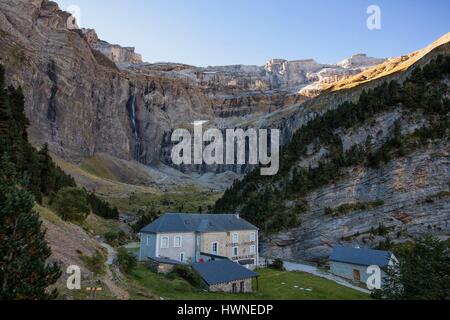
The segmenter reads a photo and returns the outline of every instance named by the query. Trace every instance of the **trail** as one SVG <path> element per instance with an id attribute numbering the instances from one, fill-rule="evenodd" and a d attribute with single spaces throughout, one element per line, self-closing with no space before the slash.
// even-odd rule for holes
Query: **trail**
<path id="1" fill-rule="evenodd" d="M 116 283 L 121 282 L 124 277 L 119 268 L 115 263 L 117 260 L 117 251 L 111 246 L 103 242 L 99 244 L 107 250 L 107 258 L 105 262 L 106 270 L 106 275 L 102 279 L 111 292 L 117 299 L 122 300 L 129 300 L 130 296 L 128 292 Z"/>

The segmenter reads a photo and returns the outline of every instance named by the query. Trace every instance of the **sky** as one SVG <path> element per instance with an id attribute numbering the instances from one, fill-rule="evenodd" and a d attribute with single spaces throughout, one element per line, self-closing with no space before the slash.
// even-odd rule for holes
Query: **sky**
<path id="1" fill-rule="evenodd" d="M 73 0 L 55 0 L 64 11 L 71 6 L 79 6 L 81 27 L 96 29 L 100 38 L 111 43 L 135 47 L 147 62 L 177 62 L 200 66 L 240 64 L 263 65 L 270 59 L 277 58 L 292 60 L 313 58 L 320 63 L 335 63 L 358 53 L 366 53 L 370 56 L 383 58 L 403 55 L 424 47 L 450 31 L 450 1 L 445 0 L 277 0 Z M 381 30 L 369 30 L 367 26 L 368 15 L 367 8 L 371 5 L 378 5 L 381 13 Z"/>

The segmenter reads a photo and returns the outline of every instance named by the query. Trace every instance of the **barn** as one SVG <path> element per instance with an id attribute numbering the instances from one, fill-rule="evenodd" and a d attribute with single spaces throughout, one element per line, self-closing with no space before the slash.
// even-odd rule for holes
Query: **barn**
<path id="1" fill-rule="evenodd" d="M 352 281 L 356 283 L 366 283 L 369 276 L 367 270 L 369 266 L 378 266 L 381 270 L 381 278 L 382 282 L 386 275 L 384 271 L 388 266 L 392 266 L 397 260 L 393 253 L 388 251 L 376 250 L 365 248 L 358 248 L 341 246 L 337 246 L 333 250 L 329 258 L 330 272 L 333 274 Z"/>

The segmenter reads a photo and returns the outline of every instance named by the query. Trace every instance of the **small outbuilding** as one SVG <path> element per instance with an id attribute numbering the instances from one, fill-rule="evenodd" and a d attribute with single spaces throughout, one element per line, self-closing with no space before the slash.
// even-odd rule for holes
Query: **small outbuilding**
<path id="1" fill-rule="evenodd" d="M 241 265 L 230 260 L 216 260 L 203 263 L 194 263 L 192 267 L 200 276 L 210 292 L 246 293 L 250 293 L 253 292 L 253 286 L 252 279 L 258 279 L 258 274 L 246 268 Z M 257 288 L 258 286 L 258 280 L 257 282 Z"/>
<path id="2" fill-rule="evenodd" d="M 176 265 L 184 265 L 183 263 L 167 258 L 162 258 L 150 257 L 152 258 L 148 258 L 147 265 L 148 268 L 158 273 L 161 273 L 165 274 L 171 272 Z"/>
<path id="3" fill-rule="evenodd" d="M 381 270 L 381 281 L 386 275 L 384 271 L 388 266 L 392 266 L 397 260 L 392 252 L 386 251 L 363 248 L 354 248 L 352 247 L 336 246 L 329 258 L 330 272 L 333 274 L 358 283 L 366 283 L 369 276 L 370 276 L 367 272 L 369 266 L 378 266 Z"/>

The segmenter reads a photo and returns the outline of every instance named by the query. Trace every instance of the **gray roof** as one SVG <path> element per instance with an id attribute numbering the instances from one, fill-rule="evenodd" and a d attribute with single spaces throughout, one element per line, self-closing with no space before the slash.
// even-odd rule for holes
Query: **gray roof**
<path id="1" fill-rule="evenodd" d="M 258 274 L 236 263 L 229 260 L 218 260 L 205 263 L 194 263 L 192 267 L 208 285 L 212 285 L 234 281 L 244 280 L 246 279 L 258 277 Z"/>
<path id="2" fill-rule="evenodd" d="M 247 230 L 257 230 L 259 229 L 244 219 L 240 218 L 236 215 L 230 214 L 198 214 L 168 213 L 163 215 L 153 222 L 145 227 L 140 231 L 143 233 L 153 233 L 198 232 L 217 232 Z"/>
<path id="3" fill-rule="evenodd" d="M 336 246 L 330 256 L 329 260 L 332 261 L 347 263 L 366 266 L 376 265 L 380 267 L 384 267 L 387 266 L 392 256 L 392 253 L 387 251 L 375 250 L 364 248 L 356 248 L 340 246 Z"/>
<path id="4" fill-rule="evenodd" d="M 161 264 L 176 265 L 183 265 L 183 263 L 179 261 L 173 260 L 169 258 L 161 257 L 148 257 L 148 259 L 156 262 Z"/>

